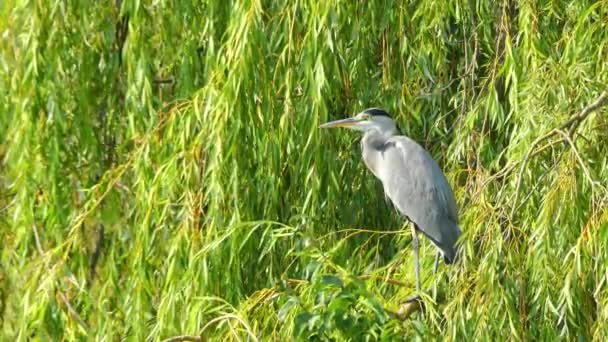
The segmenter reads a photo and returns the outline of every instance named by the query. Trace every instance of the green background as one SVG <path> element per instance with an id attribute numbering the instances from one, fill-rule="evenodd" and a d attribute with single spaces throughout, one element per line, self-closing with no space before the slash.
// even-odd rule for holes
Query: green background
<path id="1" fill-rule="evenodd" d="M 0 340 L 159 340 L 183 334 L 214 340 L 349 340 L 608 340 L 608 167 L 608 110 L 603 106 L 608 84 L 608 2 L 604 1 L 319 1 L 88 1 L 4 0 L 0 11 Z M 430 275 L 435 247 L 422 239 L 423 287 L 437 286 L 437 300 L 424 296 L 425 309 L 402 320 L 393 314 L 414 291 L 410 230 L 385 200 L 379 183 L 361 162 L 357 133 L 317 129 L 320 123 L 349 116 L 371 106 L 384 107 L 396 118 L 402 131 L 428 149 L 446 173 L 460 208 L 463 254 L 460 264 Z"/>

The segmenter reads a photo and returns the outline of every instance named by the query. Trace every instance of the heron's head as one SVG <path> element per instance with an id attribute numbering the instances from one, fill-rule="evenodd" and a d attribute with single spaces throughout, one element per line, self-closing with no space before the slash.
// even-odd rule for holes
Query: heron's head
<path id="1" fill-rule="evenodd" d="M 372 130 L 376 130 L 385 135 L 393 135 L 398 133 L 399 131 L 394 121 L 384 109 L 374 108 L 370 108 L 361 112 L 353 117 L 329 122 L 321 125 L 320 128 L 325 128 L 342 127 L 365 132 Z"/>

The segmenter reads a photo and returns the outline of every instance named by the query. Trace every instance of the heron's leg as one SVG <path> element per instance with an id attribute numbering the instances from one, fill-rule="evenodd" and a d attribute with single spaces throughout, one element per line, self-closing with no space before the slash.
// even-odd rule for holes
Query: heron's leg
<path id="1" fill-rule="evenodd" d="M 412 246 L 414 250 L 414 262 L 415 266 L 416 284 L 416 294 L 408 299 L 406 302 L 409 303 L 416 303 L 414 302 L 420 303 L 421 299 L 420 294 L 421 290 L 420 279 L 419 254 L 419 241 L 417 235 L 416 226 L 412 221 L 411 225 L 412 233 Z"/>
<path id="2" fill-rule="evenodd" d="M 415 274 L 416 278 L 416 289 L 418 293 L 421 291 L 420 278 L 419 255 L 419 241 L 417 235 L 416 229 L 414 224 L 411 225 L 412 229 L 412 243 L 414 251 Z"/>
<path id="3" fill-rule="evenodd" d="M 438 270 L 439 262 L 441 254 L 441 252 L 437 251 L 437 253 L 435 259 L 433 273 L 436 274 Z"/>
<path id="4" fill-rule="evenodd" d="M 438 270 L 439 262 L 441 254 L 441 252 L 437 251 L 434 264 L 433 274 L 436 274 Z M 433 288 L 433 297 L 436 301 L 437 297 L 437 281 L 434 281 Z"/>

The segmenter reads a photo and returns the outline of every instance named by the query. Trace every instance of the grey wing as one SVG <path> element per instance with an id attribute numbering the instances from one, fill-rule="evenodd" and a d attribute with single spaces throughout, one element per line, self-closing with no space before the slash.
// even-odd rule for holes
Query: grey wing
<path id="1" fill-rule="evenodd" d="M 430 154 L 414 141 L 404 136 L 397 136 L 388 140 L 386 148 L 382 153 L 382 161 L 385 166 L 380 178 L 383 184 L 385 192 L 399 211 L 415 224 L 436 245 L 441 249 L 449 260 L 453 260 L 455 252 L 454 245 L 461 233 L 458 223 L 458 209 L 450 186 L 441 170 Z"/>

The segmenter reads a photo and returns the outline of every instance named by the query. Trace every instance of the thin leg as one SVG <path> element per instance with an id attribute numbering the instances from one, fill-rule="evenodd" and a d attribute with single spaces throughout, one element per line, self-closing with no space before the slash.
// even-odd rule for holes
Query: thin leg
<path id="1" fill-rule="evenodd" d="M 414 251 L 415 274 L 416 276 L 416 289 L 419 294 L 421 290 L 420 279 L 419 254 L 419 241 L 418 239 L 416 230 L 415 225 L 411 224 L 412 230 L 412 239 L 413 237 L 412 243 Z"/>
<path id="2" fill-rule="evenodd" d="M 441 254 L 441 252 L 437 251 L 437 253 L 435 259 L 434 265 L 433 274 L 436 274 L 438 270 L 439 262 Z"/>
<path id="3" fill-rule="evenodd" d="M 436 274 L 438 270 L 439 262 L 441 254 L 441 252 L 437 251 L 434 264 L 433 274 Z M 436 279 L 433 283 L 433 297 L 436 301 L 437 299 L 437 283 Z"/>

